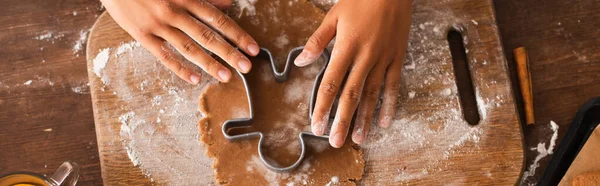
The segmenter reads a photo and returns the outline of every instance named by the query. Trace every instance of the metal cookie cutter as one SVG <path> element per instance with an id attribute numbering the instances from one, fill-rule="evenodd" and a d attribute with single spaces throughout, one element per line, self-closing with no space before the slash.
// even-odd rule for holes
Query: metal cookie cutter
<path id="1" fill-rule="evenodd" d="M 226 139 L 231 142 L 259 138 L 258 147 L 258 153 L 261 160 L 268 169 L 277 172 L 284 172 L 291 171 L 298 167 L 303 160 L 306 152 L 305 138 L 328 139 L 329 135 L 317 136 L 310 132 L 305 131 L 300 133 L 298 137 L 301 148 L 301 153 L 298 159 L 291 165 L 286 167 L 282 167 L 273 164 L 267 160 L 263 151 L 264 139 L 263 133 L 259 131 L 234 135 L 229 135 L 228 130 L 235 128 L 247 128 L 251 126 L 254 115 L 252 97 L 250 92 L 250 88 L 245 75 L 238 71 L 237 72 L 242 80 L 246 90 L 249 106 L 250 118 L 238 118 L 225 121 L 222 126 L 222 132 Z M 261 50 L 257 57 L 268 57 L 270 61 L 275 80 L 279 82 L 287 81 L 290 70 L 290 65 L 302 51 L 304 47 L 303 46 L 292 49 L 289 53 L 284 68 L 282 72 L 277 71 L 276 64 L 270 51 L 264 47 L 259 50 Z M 325 63 L 315 79 L 310 99 L 309 114 L 309 123 L 312 119 L 312 115 L 316 99 L 317 91 L 330 58 L 329 50 L 325 49 L 321 56 L 325 59 Z"/>

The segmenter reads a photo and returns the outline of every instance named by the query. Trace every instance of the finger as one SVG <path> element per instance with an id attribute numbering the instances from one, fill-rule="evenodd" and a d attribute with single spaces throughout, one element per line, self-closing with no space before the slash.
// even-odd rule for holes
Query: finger
<path id="1" fill-rule="evenodd" d="M 358 108 L 353 130 L 352 135 L 352 139 L 354 143 L 359 144 L 363 143 L 369 131 L 373 115 L 378 101 L 380 96 L 381 86 L 383 82 L 385 73 L 385 68 L 389 63 L 385 61 L 381 61 L 372 69 L 367 78 L 365 84 L 361 98 Z"/>
<path id="2" fill-rule="evenodd" d="M 219 9 L 223 11 L 224 10 L 226 10 L 230 8 L 232 4 L 232 0 L 206 0 L 206 1 L 214 6 Z"/>
<path id="3" fill-rule="evenodd" d="M 342 92 L 340 98 L 337 109 L 335 118 L 331 129 L 329 141 L 332 146 L 339 149 L 343 144 L 348 134 L 348 131 L 354 114 L 358 105 L 358 102 L 361 98 L 366 77 L 373 66 L 373 64 L 368 57 L 360 57 L 363 59 L 357 61 L 351 71 L 346 81 Z"/>
<path id="4" fill-rule="evenodd" d="M 341 54 L 332 57 L 326 69 L 318 89 L 317 98 L 313 112 L 311 127 L 312 132 L 316 135 L 323 135 L 328 124 L 331 108 L 349 66 L 352 62 L 354 58 L 352 50 L 344 51 L 340 51 L 339 47 L 334 47 L 333 52 Z M 336 46 L 342 46 L 342 44 L 336 43 Z"/>
<path id="5" fill-rule="evenodd" d="M 319 27 L 311 36 L 308 40 L 301 54 L 300 53 L 293 63 L 297 66 L 305 66 L 310 64 L 317 60 L 320 56 L 324 49 L 334 37 L 336 33 L 337 17 L 334 17 L 335 14 L 328 14 L 323 21 Z"/>
<path id="6" fill-rule="evenodd" d="M 200 75 L 192 70 L 182 65 L 182 62 L 179 60 L 173 57 L 177 55 L 173 51 L 169 49 L 168 45 L 164 41 L 164 40 L 156 36 L 152 35 L 148 35 L 139 37 L 138 41 L 155 56 L 162 62 L 162 64 L 175 73 L 179 77 L 189 83 L 196 84 L 200 83 Z"/>
<path id="7" fill-rule="evenodd" d="M 218 34 L 208 27 L 193 17 L 179 19 L 172 25 L 183 31 L 201 45 L 218 56 L 237 70 L 247 74 L 251 70 L 251 65 L 250 60 L 246 57 L 238 50 L 233 47 L 227 42 Z"/>
<path id="8" fill-rule="evenodd" d="M 235 23 L 232 19 L 216 8 L 210 4 L 204 1 L 191 1 L 192 3 L 186 6 L 191 14 L 217 31 L 225 36 L 241 49 L 248 54 L 252 56 L 256 56 L 259 52 L 259 47 L 257 43 L 251 36 Z"/>
<path id="9" fill-rule="evenodd" d="M 231 74 L 230 70 L 205 53 L 196 42 L 179 30 L 174 28 L 170 28 L 159 31 L 159 36 L 168 41 L 178 51 L 187 59 L 196 64 L 209 74 L 217 79 L 222 82 L 227 82 L 231 79 Z"/>
<path id="10" fill-rule="evenodd" d="M 384 92 L 383 99 L 380 112 L 379 123 L 380 126 L 386 128 L 390 126 L 395 115 L 398 96 L 399 91 L 403 65 L 404 55 L 398 55 L 390 65 L 387 70 L 384 87 Z"/>

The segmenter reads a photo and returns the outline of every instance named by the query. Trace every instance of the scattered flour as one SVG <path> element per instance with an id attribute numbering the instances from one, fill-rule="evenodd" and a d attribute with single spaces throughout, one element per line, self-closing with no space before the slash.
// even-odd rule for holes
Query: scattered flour
<path id="1" fill-rule="evenodd" d="M 36 85 L 40 85 L 47 84 L 51 86 L 54 86 L 54 81 L 53 81 L 49 78 L 44 76 L 36 75 L 33 77 L 36 79 L 32 80 L 29 80 L 22 84 L 29 86 L 30 84 L 31 86 L 33 82 L 36 82 Z"/>
<path id="2" fill-rule="evenodd" d="M 78 53 L 81 51 L 87 39 L 87 34 L 88 36 L 89 31 L 84 29 L 85 30 L 81 30 L 79 36 L 78 40 L 76 40 L 75 44 L 74 44 L 72 49 L 74 54 L 78 57 L 79 55 Z"/>
<path id="3" fill-rule="evenodd" d="M 335 176 L 333 176 L 330 181 L 330 182 L 326 184 L 326 186 L 337 185 L 339 184 L 339 177 Z"/>
<path id="4" fill-rule="evenodd" d="M 128 112 L 119 116 L 118 120 L 120 121 L 122 125 L 128 125 L 128 121 L 132 119 L 135 115 L 135 112 L 131 111 L 129 112 Z"/>
<path id="5" fill-rule="evenodd" d="M 548 155 L 552 155 L 556 144 L 556 141 L 558 137 L 558 130 L 559 126 L 553 121 L 550 121 L 550 128 L 553 132 L 553 133 L 549 141 L 550 144 L 546 148 L 546 144 L 547 143 L 543 142 L 538 143 L 536 147 L 531 148 L 530 150 L 539 152 L 538 153 L 538 154 L 534 160 L 533 162 L 522 175 L 521 184 L 523 185 L 527 184 L 528 185 L 535 185 L 535 183 L 531 183 L 531 181 L 527 179 L 535 175 L 536 171 L 536 169 L 540 166 L 539 163 L 540 160 L 548 156 Z"/>
<path id="6" fill-rule="evenodd" d="M 132 50 L 135 47 L 139 47 L 142 45 L 138 42 L 136 41 L 132 41 L 130 42 L 121 44 L 117 49 L 117 52 L 115 53 L 115 57 L 119 57 L 122 54 Z"/>
<path id="7" fill-rule="evenodd" d="M 309 93 L 312 89 L 313 83 L 312 81 L 305 81 L 303 82 L 299 79 L 290 79 L 288 83 L 291 85 L 285 87 L 284 101 L 287 103 L 292 103 L 297 101 L 301 99 L 305 99 L 308 100 Z M 302 71 L 300 71 L 304 77 L 315 77 L 320 71 L 322 67 L 322 62 L 325 61 L 321 58 L 319 58 L 318 61 L 312 64 L 305 67 L 302 67 Z M 269 78 L 261 77 L 261 81 L 262 80 L 272 81 L 272 74 Z M 270 66 L 264 65 L 268 67 Z"/>
<path id="8" fill-rule="evenodd" d="M 128 42 L 112 48 L 103 48 L 93 60 L 93 69 L 98 79 L 94 80 L 94 87 L 98 87 L 102 91 L 107 91 L 112 94 L 98 94 L 102 96 L 115 96 L 119 101 L 119 107 L 100 111 L 105 113 L 100 116 L 103 121 L 112 121 L 111 116 L 119 116 L 115 125 L 120 126 L 118 133 L 119 137 L 107 143 L 122 146 L 133 165 L 139 167 L 143 174 L 156 184 L 189 185 L 215 185 L 212 166 L 213 160 L 205 156 L 205 150 L 199 139 L 198 124 L 201 115 L 198 111 L 198 96 L 208 83 L 216 83 L 212 78 L 203 78 L 199 86 L 191 86 L 164 67 L 155 57 L 136 42 Z M 129 107 L 141 103 L 146 103 L 150 106 L 134 107 Z M 210 77 L 199 69 L 195 69 L 205 77 Z M 77 85 L 72 89 L 77 90 Z"/>
<path id="9" fill-rule="evenodd" d="M 239 15 L 237 16 L 240 17 L 242 16 L 244 12 L 249 16 L 255 16 L 256 14 L 256 9 L 254 5 L 258 0 L 237 0 L 237 4 L 239 8 L 239 10 L 241 10 Z"/>
<path id="10" fill-rule="evenodd" d="M 415 97 L 416 96 L 416 92 L 412 91 L 411 90 L 408 94 L 408 98 L 411 99 Z"/>
<path id="11" fill-rule="evenodd" d="M 416 68 L 415 63 L 411 63 L 409 64 L 405 64 L 405 66 L 404 66 L 406 70 L 414 70 Z"/>
<path id="12" fill-rule="evenodd" d="M 453 71 L 452 58 L 448 47 L 446 31 L 451 29 L 464 30 L 474 26 L 473 22 L 462 15 L 456 15 L 452 12 L 439 9 L 428 9 L 424 12 L 413 14 L 413 16 L 424 18 L 412 20 L 430 20 L 423 22 L 415 22 L 411 27 L 401 86 L 403 95 L 399 97 L 396 115 L 390 127 L 384 128 L 378 126 L 377 117 L 373 120 L 368 137 L 362 146 L 365 152 L 365 160 L 371 162 L 371 166 L 385 170 L 369 172 L 363 183 L 379 183 L 383 182 L 394 185 L 438 178 L 450 179 L 448 183 L 457 183 L 464 181 L 457 177 L 449 177 L 446 171 L 454 166 L 455 159 L 465 155 L 474 154 L 482 154 L 483 147 L 489 143 L 482 143 L 489 134 L 491 124 L 487 114 L 497 111 L 507 98 L 495 95 L 499 92 L 510 94 L 510 88 L 499 88 L 497 92 L 489 93 L 479 90 L 484 86 L 477 86 L 475 91 L 481 122 L 477 125 L 469 125 L 463 118 Z M 465 43 L 469 45 L 469 40 L 478 40 L 479 34 L 476 29 L 469 29 L 469 38 L 465 39 Z M 480 173 L 493 178 L 498 172 L 484 170 Z M 481 57 L 468 58 L 473 62 L 495 60 Z M 474 79 L 474 83 L 497 81 L 494 79 Z M 479 77 L 481 72 L 477 69 L 471 73 L 475 77 Z M 482 156 L 472 156 L 479 161 L 485 161 Z M 484 51 L 472 51 L 471 54 L 480 53 L 486 56 Z M 420 105 L 416 108 L 406 105 Z M 398 160 L 390 157 L 404 157 Z M 405 165 L 420 165 L 411 167 Z"/>
<path id="13" fill-rule="evenodd" d="M 106 49 L 101 49 L 99 53 L 97 55 L 93 60 L 93 69 L 95 73 L 98 77 L 102 77 L 101 72 L 102 74 L 102 71 L 106 66 L 109 60 L 109 55 L 110 49 L 108 48 L 104 48 Z"/>
<path id="14" fill-rule="evenodd" d="M 51 31 L 44 31 L 44 33 L 33 38 L 40 41 L 42 40 L 50 42 L 54 44 L 56 42 L 54 41 L 60 40 L 63 36 L 64 38 L 64 34 L 60 33 L 56 33 Z"/>
<path id="15" fill-rule="evenodd" d="M 53 32 L 46 32 L 46 33 L 35 37 L 35 39 L 40 40 L 46 40 L 52 38 L 53 34 Z"/>
<path id="16" fill-rule="evenodd" d="M 155 106 L 160 105 L 162 101 L 162 96 L 155 96 L 152 101 L 152 105 Z"/>
<path id="17" fill-rule="evenodd" d="M 301 99 L 307 95 L 306 92 L 308 86 L 309 90 L 311 82 L 305 82 L 301 84 L 300 80 L 295 79 L 293 80 L 289 83 L 295 86 L 286 86 L 284 97 L 284 101 L 287 103 L 292 103 L 297 101 Z M 307 87 L 305 84 L 309 84 Z"/>
<path id="18" fill-rule="evenodd" d="M 280 35 L 280 36 L 276 38 L 276 43 L 275 41 L 274 45 L 279 48 L 283 48 L 283 47 L 288 45 L 289 44 L 289 40 L 287 35 L 285 34 L 284 34 Z"/>
<path id="19" fill-rule="evenodd" d="M 79 85 L 71 87 L 72 92 L 76 93 L 77 94 L 88 94 L 90 93 L 89 88 L 89 84 L 85 83 L 87 84 Z"/>
<path id="20" fill-rule="evenodd" d="M 442 90 L 441 95 L 444 96 L 450 96 L 452 94 L 452 90 L 449 88 L 445 88 L 447 89 Z"/>

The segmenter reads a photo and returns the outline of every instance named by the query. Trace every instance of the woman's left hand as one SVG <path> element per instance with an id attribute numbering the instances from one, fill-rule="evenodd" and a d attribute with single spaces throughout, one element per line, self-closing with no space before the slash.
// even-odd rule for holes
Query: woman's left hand
<path id="1" fill-rule="evenodd" d="M 358 144 L 362 144 L 369 130 L 374 111 L 380 96 L 380 91 L 384 83 L 384 91 L 382 105 L 379 118 L 379 126 L 388 127 L 392 122 L 395 112 L 400 83 L 401 75 L 411 21 L 412 0 L 340 0 L 328 13 L 321 25 L 310 38 L 303 51 L 294 62 L 298 66 L 305 66 L 315 61 L 320 55 L 331 40 L 336 37 L 330 61 L 319 88 L 311 126 L 312 132 L 317 135 L 323 135 L 327 126 L 332 105 L 339 91 L 341 91 L 341 95 L 331 130 L 329 141 L 333 147 L 339 148 L 343 145 L 348 133 L 353 115 L 357 110 L 357 114 L 351 139 Z M 346 82 L 342 83 L 347 74 Z"/>

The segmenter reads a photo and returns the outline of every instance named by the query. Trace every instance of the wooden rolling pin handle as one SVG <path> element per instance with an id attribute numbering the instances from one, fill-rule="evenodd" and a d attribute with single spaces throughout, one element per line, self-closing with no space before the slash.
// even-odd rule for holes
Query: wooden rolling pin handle
<path id="1" fill-rule="evenodd" d="M 524 105 L 525 116 L 525 120 L 527 125 L 531 125 L 535 123 L 534 110 L 533 103 L 533 99 L 530 70 L 529 65 L 529 60 L 527 52 L 524 47 L 520 47 L 513 50 L 514 55 L 517 66 L 517 69 L 520 87 Z"/>

